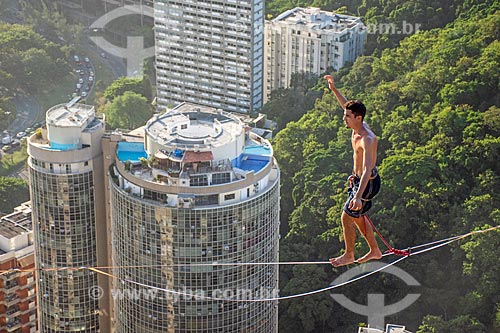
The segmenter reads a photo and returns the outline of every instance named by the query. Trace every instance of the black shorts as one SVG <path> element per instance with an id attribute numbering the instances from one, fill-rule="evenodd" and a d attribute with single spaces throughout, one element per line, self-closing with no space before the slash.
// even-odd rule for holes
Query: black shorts
<path id="1" fill-rule="evenodd" d="M 348 189 L 348 199 L 344 206 L 344 211 L 350 216 L 355 218 L 359 218 L 360 216 L 365 215 L 372 206 L 372 200 L 377 193 L 379 192 L 381 183 L 380 176 L 377 174 L 374 179 L 370 179 L 368 183 L 362 196 L 362 208 L 359 210 L 351 210 L 348 208 L 351 201 L 358 190 L 360 181 L 360 178 L 356 176 L 353 176 L 352 185 Z"/>

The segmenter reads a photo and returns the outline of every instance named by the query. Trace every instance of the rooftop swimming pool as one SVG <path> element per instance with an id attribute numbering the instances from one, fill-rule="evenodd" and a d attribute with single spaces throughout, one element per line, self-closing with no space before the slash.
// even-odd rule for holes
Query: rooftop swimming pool
<path id="1" fill-rule="evenodd" d="M 48 148 L 49 150 L 66 151 L 81 149 L 83 145 L 79 144 L 62 144 L 54 142 L 50 142 L 50 147 Z"/>
<path id="2" fill-rule="evenodd" d="M 237 168 L 247 171 L 253 171 L 256 173 L 265 167 L 270 162 L 270 158 L 268 156 L 243 154 L 232 164 Z"/>
<path id="3" fill-rule="evenodd" d="M 256 145 L 254 146 L 246 146 L 244 149 L 244 154 L 254 155 L 271 156 L 271 150 L 269 147 L 262 145 Z"/>
<path id="4" fill-rule="evenodd" d="M 133 163 L 140 162 L 140 158 L 149 158 L 144 148 L 143 143 L 139 142 L 119 142 L 117 149 L 117 156 L 120 161 L 124 162 L 129 161 Z"/>

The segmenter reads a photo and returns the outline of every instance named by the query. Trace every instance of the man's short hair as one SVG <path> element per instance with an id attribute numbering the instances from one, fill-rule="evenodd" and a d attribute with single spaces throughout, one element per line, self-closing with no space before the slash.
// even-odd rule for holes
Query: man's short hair
<path id="1" fill-rule="evenodd" d="M 361 116 L 363 120 L 366 113 L 366 108 L 364 104 L 361 101 L 357 100 L 351 100 L 347 102 L 346 103 L 344 107 L 346 110 L 350 110 L 355 116 Z"/>

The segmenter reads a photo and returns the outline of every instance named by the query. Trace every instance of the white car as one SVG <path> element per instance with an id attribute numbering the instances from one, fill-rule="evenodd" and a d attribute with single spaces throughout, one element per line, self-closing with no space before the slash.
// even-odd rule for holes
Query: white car
<path id="1" fill-rule="evenodd" d="M 20 139 L 26 136 L 27 134 L 26 132 L 22 131 L 16 134 L 16 138 Z"/>
<path id="2" fill-rule="evenodd" d="M 85 57 L 84 60 L 86 63 L 89 63 L 90 61 L 91 60 L 87 57 Z"/>
<path id="3" fill-rule="evenodd" d="M 93 76 L 89 76 L 88 81 L 92 82 L 94 79 L 94 77 Z"/>
<path id="4" fill-rule="evenodd" d="M 87 92 L 85 91 L 84 90 L 81 94 L 81 97 L 86 97 L 87 96 Z"/>

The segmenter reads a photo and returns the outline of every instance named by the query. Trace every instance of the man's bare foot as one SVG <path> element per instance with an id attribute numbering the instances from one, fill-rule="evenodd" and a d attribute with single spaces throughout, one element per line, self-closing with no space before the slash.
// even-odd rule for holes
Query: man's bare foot
<path id="1" fill-rule="evenodd" d="M 358 259 L 357 260 L 358 263 L 362 263 L 366 262 L 370 260 L 378 260 L 382 258 L 382 254 L 380 250 L 378 249 L 374 250 L 372 250 L 366 254 L 362 257 Z"/>
<path id="2" fill-rule="evenodd" d="M 329 259 L 330 263 L 335 267 L 338 267 L 354 263 L 354 258 L 353 256 L 349 256 L 345 254 L 339 257 Z"/>

